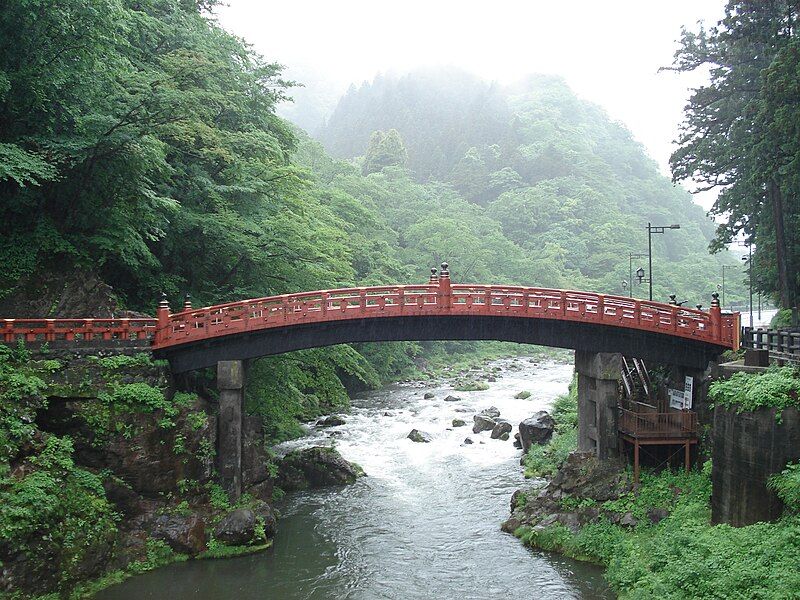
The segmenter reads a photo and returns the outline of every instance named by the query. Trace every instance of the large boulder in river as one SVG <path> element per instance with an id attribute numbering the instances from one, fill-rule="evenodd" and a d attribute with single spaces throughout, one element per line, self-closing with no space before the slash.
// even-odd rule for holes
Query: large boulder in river
<path id="1" fill-rule="evenodd" d="M 466 422 L 462 419 L 456 418 L 452 420 L 452 427 L 461 427 L 466 425 Z"/>
<path id="2" fill-rule="evenodd" d="M 496 425 L 495 420 L 487 416 L 480 414 L 473 416 L 474 423 L 473 428 L 473 433 L 479 433 L 483 431 L 489 431 L 493 430 Z"/>
<path id="3" fill-rule="evenodd" d="M 462 398 L 458 396 L 453 395 L 449 395 L 443 400 L 446 402 L 457 402 L 462 400 Z"/>
<path id="4" fill-rule="evenodd" d="M 555 423 L 551 416 L 545 411 L 539 411 L 519 424 L 519 431 L 523 452 L 527 453 L 528 450 L 532 444 L 537 444 L 542 445 L 548 443 L 552 437 L 555 425 Z"/>
<path id="5" fill-rule="evenodd" d="M 421 443 L 429 443 L 432 439 L 430 435 L 417 429 L 413 429 L 406 437 L 414 442 Z"/>
<path id="6" fill-rule="evenodd" d="M 479 414 L 493 419 L 496 419 L 500 417 L 500 411 L 496 407 L 492 406 L 479 412 Z"/>
<path id="7" fill-rule="evenodd" d="M 172 514 L 162 514 L 155 517 L 149 527 L 150 533 L 153 538 L 166 542 L 174 552 L 195 556 L 206 549 L 206 538 L 205 523 L 203 519 L 194 514 L 187 516 Z"/>
<path id="8" fill-rule="evenodd" d="M 318 446 L 291 452 L 285 456 L 279 464 L 278 479 L 278 486 L 286 491 L 311 488 L 350 484 L 355 482 L 357 478 L 364 475 L 363 469 L 356 465 L 345 460 L 334 448 Z"/>
<path id="9" fill-rule="evenodd" d="M 339 415 L 330 415 L 318 421 L 317 424 L 318 427 L 329 427 L 340 426 L 346 424 L 346 420 Z"/>
<path id="10" fill-rule="evenodd" d="M 425 392 L 423 396 L 424 399 L 431 399 L 435 398 L 435 394 L 432 392 Z"/>
<path id="11" fill-rule="evenodd" d="M 508 439 L 508 435 L 512 430 L 512 425 L 505 421 L 501 421 L 496 423 L 496 424 L 492 430 L 490 438 L 495 439 L 500 439 L 505 433 L 505 439 Z"/>
<path id="12" fill-rule="evenodd" d="M 230 546 L 244 546 L 266 542 L 265 538 L 258 539 L 259 537 L 256 532 L 256 515 L 253 510 L 245 508 L 239 508 L 228 513 L 217 525 L 214 530 L 214 538 Z"/>

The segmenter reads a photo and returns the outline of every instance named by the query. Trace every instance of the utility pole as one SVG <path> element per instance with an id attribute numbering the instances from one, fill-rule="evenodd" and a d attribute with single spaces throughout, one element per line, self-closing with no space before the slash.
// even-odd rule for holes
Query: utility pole
<path id="1" fill-rule="evenodd" d="M 652 234 L 663 234 L 668 229 L 680 229 L 680 224 L 675 224 L 667 226 L 652 226 L 649 221 L 647 225 L 648 235 L 648 252 L 649 274 L 649 300 L 653 301 L 653 283 L 652 260 Z"/>

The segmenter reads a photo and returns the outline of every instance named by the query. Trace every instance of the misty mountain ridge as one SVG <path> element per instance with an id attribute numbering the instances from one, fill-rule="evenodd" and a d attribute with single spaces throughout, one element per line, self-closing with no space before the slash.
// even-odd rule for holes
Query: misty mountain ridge
<path id="1" fill-rule="evenodd" d="M 352 85 L 316 136 L 333 156 L 354 162 L 368 178 L 389 179 L 397 186 L 403 172 L 421 187 L 448 185 L 464 204 L 462 209 L 448 204 L 449 219 L 479 219 L 496 225 L 501 235 L 533 260 L 549 256 L 548 268 L 530 269 L 528 283 L 546 280 L 558 285 L 585 286 L 610 293 L 625 293 L 622 281 L 629 278 L 628 252 L 641 253 L 647 250 L 646 224 L 681 224 L 681 229 L 653 237 L 656 299 L 666 300 L 667 294 L 693 290 L 693 302 L 707 304 L 715 287 L 712 282 L 722 262 L 734 262 L 727 252 L 711 257 L 707 251 L 715 226 L 688 193 L 660 174 L 657 165 L 623 125 L 610 119 L 601 107 L 578 98 L 560 76 L 532 75 L 510 85 L 488 82 L 457 68 L 420 69 L 402 76 L 380 76 L 359 86 Z M 379 206 L 388 220 L 387 225 L 403 234 L 408 215 L 391 219 L 398 209 Z M 434 199 L 442 195 L 438 192 L 416 206 L 432 218 L 442 209 Z"/>

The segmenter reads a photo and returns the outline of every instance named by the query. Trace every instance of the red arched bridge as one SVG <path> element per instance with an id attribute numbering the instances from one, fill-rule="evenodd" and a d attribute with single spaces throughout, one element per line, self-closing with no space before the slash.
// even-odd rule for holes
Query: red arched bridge
<path id="1" fill-rule="evenodd" d="M 5 343 L 26 342 L 113 344 L 149 343 L 157 356 L 169 359 L 175 373 L 216 365 L 219 361 L 238 360 L 348 342 L 428 340 L 499 340 L 543 345 L 595 352 L 610 352 L 699 369 L 726 350 L 739 348 L 739 314 L 722 314 L 716 296 L 709 311 L 635 299 L 587 292 L 517 286 L 452 284 L 445 263 L 439 276 L 434 273 L 427 284 L 379 286 L 294 293 L 194 309 L 188 301 L 180 312 L 171 313 L 166 301 L 162 301 L 156 319 L 0 319 L 0 334 Z"/>

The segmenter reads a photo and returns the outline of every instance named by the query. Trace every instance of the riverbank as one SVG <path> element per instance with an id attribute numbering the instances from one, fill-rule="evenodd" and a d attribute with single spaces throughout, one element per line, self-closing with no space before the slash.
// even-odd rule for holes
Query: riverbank
<path id="1" fill-rule="evenodd" d="M 281 516 L 273 547 L 261 554 L 217 563 L 190 561 L 165 567 L 106 590 L 96 597 L 101 600 L 130 600 L 146 598 L 246 600 L 269 596 L 284 600 L 348 598 L 363 600 L 379 597 L 402 599 L 435 598 L 443 600 L 515 597 L 523 590 L 549 598 L 610 598 L 599 568 L 555 556 L 531 551 L 498 530 L 497 524 L 507 514 L 508 498 L 525 481 L 519 468 L 520 453 L 511 440 L 491 439 L 491 431 L 472 433 L 472 416 L 493 406 L 513 425 L 550 405 L 566 389 L 572 375 L 572 365 L 519 356 L 481 366 L 479 381 L 493 377 L 488 390 L 456 391 L 453 380 L 407 382 L 357 394 L 342 424 L 326 427 L 310 424 L 308 436 L 283 443 L 275 449 L 278 454 L 321 445 L 332 445 L 348 460 L 362 465 L 368 476 L 345 488 L 290 493 L 275 505 Z M 428 434 L 431 441 L 419 443 L 406 438 L 413 428 Z M 453 427 L 454 418 L 469 422 L 469 426 Z M 527 399 L 514 398 L 523 390 L 531 393 Z"/>
<path id="2" fill-rule="evenodd" d="M 528 476 L 549 478 L 514 494 L 511 517 L 504 523 L 503 530 L 514 533 L 526 546 L 601 565 L 612 589 L 622 598 L 796 598 L 800 587 L 800 502 L 798 469 L 792 468 L 773 480 L 787 507 L 784 517 L 775 523 L 759 523 L 740 528 L 711 524 L 711 463 L 689 473 L 643 470 L 639 492 L 633 493 L 631 468 L 621 463 L 603 465 L 590 456 L 573 453 L 576 400 L 573 393 L 555 401 L 553 415 L 558 425 L 551 445 L 533 447 L 524 460 Z"/>

